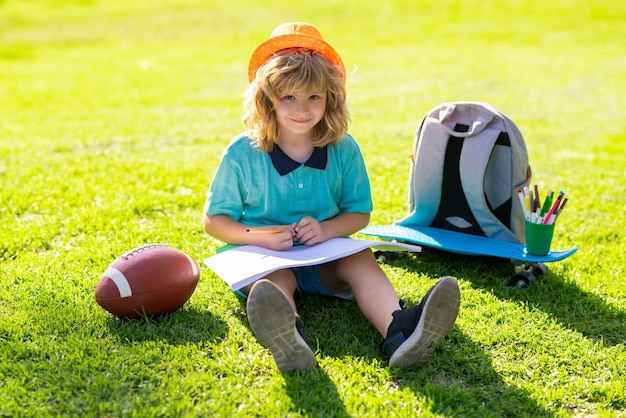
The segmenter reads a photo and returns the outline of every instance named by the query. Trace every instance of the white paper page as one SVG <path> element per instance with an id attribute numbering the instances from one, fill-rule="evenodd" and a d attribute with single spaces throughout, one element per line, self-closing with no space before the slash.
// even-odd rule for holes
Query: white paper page
<path id="1" fill-rule="evenodd" d="M 374 247 L 386 251 L 408 251 L 417 252 L 421 251 L 421 247 L 415 245 L 392 242 L 343 238 L 335 238 L 320 244 L 310 246 L 302 245 L 293 247 L 285 251 L 277 251 L 250 245 L 234 248 L 204 259 L 204 263 L 219 276 L 234 290 L 238 290 L 276 270 L 293 267 L 322 264 L 356 253 L 368 247 Z"/>

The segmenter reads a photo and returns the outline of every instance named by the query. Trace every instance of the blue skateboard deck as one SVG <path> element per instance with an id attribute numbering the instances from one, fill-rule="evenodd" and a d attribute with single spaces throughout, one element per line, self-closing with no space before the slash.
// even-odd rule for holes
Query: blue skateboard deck
<path id="1" fill-rule="evenodd" d="M 544 256 L 534 255 L 527 253 L 525 245 L 468 234 L 431 227 L 415 226 L 387 225 L 383 226 L 369 226 L 359 232 L 365 235 L 373 236 L 427 246 L 449 252 L 467 255 L 496 257 L 531 263 L 542 263 L 559 261 L 564 259 L 576 252 L 577 248 L 564 251 L 552 251 Z"/>

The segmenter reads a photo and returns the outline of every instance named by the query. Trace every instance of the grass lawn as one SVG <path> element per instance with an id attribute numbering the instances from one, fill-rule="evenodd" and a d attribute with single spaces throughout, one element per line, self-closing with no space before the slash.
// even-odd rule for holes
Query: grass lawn
<path id="1" fill-rule="evenodd" d="M 413 1 L 318 0 L 314 2 L 244 1 L 0 0 L 0 416 L 356 416 L 624 416 L 626 407 L 626 287 L 624 283 L 626 166 L 626 25 L 626 3 L 595 0 Z M 487 101 L 511 117 L 525 134 L 534 178 L 542 190 L 563 188 L 571 199 L 556 228 L 553 249 L 580 248 L 572 258 L 550 265 L 550 273 L 527 290 L 507 287 L 513 267 L 507 263 L 426 252 L 382 265 L 402 297 L 414 305 L 440 276 L 456 275 L 462 291 L 461 310 L 453 331 L 422 369 L 390 370 L 377 347 L 381 339 L 352 303 L 303 296 L 298 304 L 320 367 L 307 373 L 279 374 L 268 351 L 256 341 L 247 323 L 244 304 L 204 265 L 196 292 L 180 311 L 162 318 L 131 321 L 117 320 L 96 304 L 93 291 L 105 267 L 123 252 L 146 243 L 166 243 L 201 261 L 222 244 L 205 235 L 200 221 L 205 194 L 223 148 L 242 128 L 240 116 L 249 55 L 277 24 L 294 19 L 315 23 L 347 65 L 353 134 L 361 146 L 371 178 L 375 205 L 371 224 L 388 224 L 406 215 L 408 161 L 414 130 L 425 111 L 445 101 Z"/>

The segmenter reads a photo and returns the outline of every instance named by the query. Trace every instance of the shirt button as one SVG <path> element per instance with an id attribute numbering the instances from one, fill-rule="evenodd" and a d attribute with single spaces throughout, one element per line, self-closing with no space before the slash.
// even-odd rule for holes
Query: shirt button
<path id="1" fill-rule="evenodd" d="M 299 189 L 302 189 L 303 187 L 303 183 L 299 183 L 298 186 Z"/>

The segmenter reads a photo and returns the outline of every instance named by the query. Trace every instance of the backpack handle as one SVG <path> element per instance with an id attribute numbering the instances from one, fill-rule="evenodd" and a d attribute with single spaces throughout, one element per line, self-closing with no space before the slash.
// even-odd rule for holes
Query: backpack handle
<path id="1" fill-rule="evenodd" d="M 472 104 L 466 104 L 457 107 L 455 103 L 448 103 L 441 106 L 438 117 L 442 127 L 449 135 L 460 138 L 465 138 L 476 135 L 483 131 L 494 118 L 495 114 L 489 111 L 483 106 Z M 458 124 L 465 125 L 469 129 L 465 132 L 460 132 L 455 129 Z"/>

